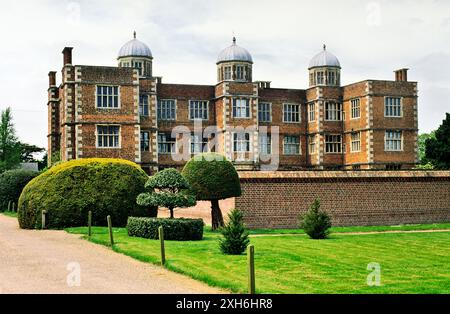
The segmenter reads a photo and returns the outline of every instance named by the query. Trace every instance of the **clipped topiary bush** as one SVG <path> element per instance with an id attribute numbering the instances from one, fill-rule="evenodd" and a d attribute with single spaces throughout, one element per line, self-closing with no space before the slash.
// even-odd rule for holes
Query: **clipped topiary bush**
<path id="1" fill-rule="evenodd" d="M 224 225 L 223 217 L 219 205 L 219 200 L 234 197 L 241 196 L 241 188 L 238 174 L 233 164 L 222 155 L 214 153 L 203 153 L 195 156 L 186 164 L 182 171 L 182 175 L 186 178 L 190 186 L 191 193 L 195 195 L 197 200 L 207 200 L 211 201 L 212 229 L 214 230 Z"/>
<path id="2" fill-rule="evenodd" d="M 8 202 L 13 202 L 18 204 L 19 198 L 21 193 L 23 189 L 27 184 L 27 183 L 39 174 L 39 172 L 23 169 L 16 169 L 3 172 L 0 176 L 0 211 L 3 211 L 7 209 Z"/>
<path id="3" fill-rule="evenodd" d="M 41 223 L 41 210 L 47 210 L 46 225 L 50 228 L 61 228 L 87 225 L 88 210 L 92 210 L 92 221 L 93 225 L 103 226 L 107 224 L 106 219 L 107 215 L 111 215 L 113 226 L 118 227 L 124 227 L 129 216 L 156 216 L 156 208 L 150 208 L 138 205 L 136 201 L 136 196 L 144 191 L 144 185 L 148 177 L 138 165 L 132 162 L 120 159 L 98 158 L 67 161 L 54 166 L 29 182 L 23 190 L 19 200 L 18 211 L 19 224 L 21 228 L 31 229 L 39 227 Z"/>
<path id="4" fill-rule="evenodd" d="M 239 255 L 243 253 L 246 249 L 250 242 L 249 238 L 249 234 L 244 225 L 242 212 L 237 209 L 233 209 L 228 215 L 228 223 L 222 228 L 220 230 L 223 237 L 219 241 L 220 250 L 225 254 L 234 255 Z"/>
<path id="5" fill-rule="evenodd" d="M 167 240 L 177 240 L 181 241 L 194 240 L 201 240 L 203 237 L 203 229 L 204 223 L 202 219 L 190 219 L 180 218 L 176 219 L 160 218 L 130 217 L 128 217 L 127 230 L 129 236 L 139 237 L 151 239 L 159 239 L 158 229 L 161 225 L 164 230 L 164 238 Z"/>

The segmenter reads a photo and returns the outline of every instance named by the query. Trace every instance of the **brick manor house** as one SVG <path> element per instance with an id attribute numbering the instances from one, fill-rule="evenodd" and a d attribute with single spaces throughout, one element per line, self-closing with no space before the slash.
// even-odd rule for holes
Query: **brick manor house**
<path id="1" fill-rule="evenodd" d="M 72 48 L 67 46 L 63 51 L 62 83 L 56 86 L 56 72 L 49 72 L 48 107 L 48 146 L 49 164 L 56 159 L 67 160 L 92 157 L 110 157 L 128 159 L 139 164 L 149 173 L 168 167 L 180 167 L 187 161 L 173 158 L 173 154 L 180 150 L 180 137 L 188 133 L 189 144 L 181 147 L 189 157 L 203 151 L 213 150 L 231 158 L 239 170 L 256 170 L 276 159 L 277 170 L 326 169 L 385 169 L 392 170 L 412 168 L 417 162 L 417 140 L 418 132 L 417 109 L 417 82 L 407 82 L 407 69 L 396 70 L 395 81 L 366 80 L 341 87 L 341 67 L 337 58 L 324 47 L 322 51 L 313 57 L 309 65 L 309 89 L 272 88 L 269 81 L 254 81 L 252 72 L 253 60 L 249 52 L 236 44 L 236 39 L 218 55 L 217 63 L 217 84 L 210 85 L 168 84 L 152 74 L 153 56 L 148 46 L 137 39 L 136 34 L 119 50 L 118 67 L 73 65 Z M 200 125 L 204 129 L 217 128 L 217 132 L 203 134 L 194 130 L 194 125 Z M 184 134 L 175 134 L 171 131 L 177 126 L 185 129 Z M 240 131 L 234 127 L 244 127 Z"/>

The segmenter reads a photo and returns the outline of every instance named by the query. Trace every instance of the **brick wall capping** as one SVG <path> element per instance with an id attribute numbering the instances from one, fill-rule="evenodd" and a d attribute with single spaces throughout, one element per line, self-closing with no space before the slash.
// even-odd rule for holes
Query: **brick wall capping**
<path id="1" fill-rule="evenodd" d="M 425 178 L 429 177 L 438 178 L 450 178 L 450 171 L 421 170 L 413 171 L 373 171 L 370 170 L 366 171 L 362 170 L 360 171 L 242 171 L 238 172 L 240 179 L 303 179 L 301 178 L 310 179 L 335 178 L 394 178 L 398 177 L 407 178 Z"/>

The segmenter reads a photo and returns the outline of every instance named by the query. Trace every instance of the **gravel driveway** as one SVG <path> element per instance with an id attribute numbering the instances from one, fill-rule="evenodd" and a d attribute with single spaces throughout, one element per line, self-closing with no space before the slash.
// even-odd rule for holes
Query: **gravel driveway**
<path id="1" fill-rule="evenodd" d="M 18 227 L 17 219 L 4 216 L 0 214 L 0 293 L 201 293 L 220 293 L 224 292 L 184 276 L 166 270 L 160 267 L 138 261 L 124 255 L 116 253 L 105 247 L 80 239 L 78 235 L 69 234 L 63 231 L 50 231 L 22 230 Z"/>

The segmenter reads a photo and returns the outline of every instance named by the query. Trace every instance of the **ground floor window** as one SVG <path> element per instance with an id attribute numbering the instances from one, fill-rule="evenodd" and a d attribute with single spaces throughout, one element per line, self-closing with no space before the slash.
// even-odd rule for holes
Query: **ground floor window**
<path id="1" fill-rule="evenodd" d="M 300 153 L 300 137 L 298 136 L 286 136 L 284 137 L 283 146 L 283 153 L 286 155 L 299 155 Z"/>
<path id="2" fill-rule="evenodd" d="M 265 155 L 270 155 L 271 153 L 271 135 L 269 134 L 260 134 L 259 137 L 259 146 L 260 154 Z"/>
<path id="3" fill-rule="evenodd" d="M 148 131 L 142 131 L 141 134 L 140 139 L 141 151 L 144 152 L 150 151 L 150 135 Z"/>
<path id="4" fill-rule="evenodd" d="M 309 152 L 311 154 L 315 154 L 316 152 L 316 137 L 314 134 L 313 136 L 309 136 L 308 138 Z"/>
<path id="5" fill-rule="evenodd" d="M 325 138 L 326 153 L 341 153 L 342 151 L 342 136 L 340 135 L 326 135 Z"/>
<path id="6" fill-rule="evenodd" d="M 159 133 L 158 136 L 158 153 L 161 154 L 170 154 L 175 152 L 175 147 L 176 139 L 172 137 L 170 133 Z"/>
<path id="7" fill-rule="evenodd" d="M 97 128 L 97 146 L 100 148 L 116 148 L 120 147 L 120 126 L 114 125 L 98 125 Z"/>
<path id="8" fill-rule="evenodd" d="M 361 133 L 359 132 L 353 132 L 355 133 L 351 133 L 351 152 L 360 152 L 361 150 Z"/>
<path id="9" fill-rule="evenodd" d="M 387 130 L 385 134 L 385 151 L 400 151 L 403 149 L 402 144 L 402 132 L 400 131 Z"/>
<path id="10" fill-rule="evenodd" d="M 234 133 L 233 136 L 233 148 L 234 152 L 249 152 L 250 150 L 250 134 L 248 133 Z"/>
<path id="11" fill-rule="evenodd" d="M 208 150 L 208 139 L 203 137 L 203 136 L 196 134 L 191 134 L 190 146 L 190 150 L 191 154 L 196 154 L 209 151 Z"/>

